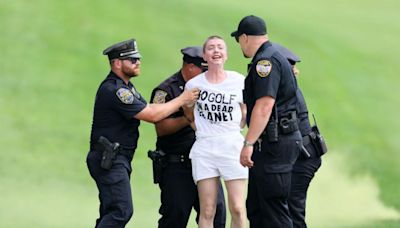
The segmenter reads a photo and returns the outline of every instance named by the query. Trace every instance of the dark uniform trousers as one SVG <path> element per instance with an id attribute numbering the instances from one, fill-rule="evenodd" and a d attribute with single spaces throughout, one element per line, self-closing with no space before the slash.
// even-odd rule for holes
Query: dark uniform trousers
<path id="1" fill-rule="evenodd" d="M 271 143 L 266 140 L 262 140 L 261 149 L 259 143 L 255 146 L 252 158 L 254 165 L 249 171 L 248 190 L 248 194 L 246 202 L 247 213 L 251 228 L 289 228 L 293 227 L 292 221 L 289 212 L 288 200 L 291 186 L 291 169 L 299 154 L 299 148 L 298 143 L 301 143 L 301 135 L 299 130 L 286 135 L 279 135 L 279 141 L 275 143 Z"/>
<path id="2" fill-rule="evenodd" d="M 169 162 L 163 170 L 162 178 L 159 185 L 161 190 L 161 205 L 159 212 L 162 216 L 158 222 L 159 224 L 159 228 L 186 228 L 192 208 L 193 207 L 197 213 L 196 221 L 198 221 L 199 211 L 199 201 L 197 187 L 194 182 L 192 175 L 192 168 L 191 170 L 190 160 L 183 162 Z M 217 209 L 214 220 L 214 228 L 224 228 L 226 220 L 226 213 L 224 197 L 222 187 L 222 185 L 220 185 L 217 201 Z"/>
<path id="3" fill-rule="evenodd" d="M 300 228 L 306 228 L 307 226 L 305 222 L 305 213 L 307 193 L 308 188 L 311 181 L 317 171 L 321 165 L 321 158 L 316 153 L 316 151 L 312 143 L 306 144 L 305 147 L 312 157 L 306 159 L 304 156 L 300 155 L 293 167 L 292 175 L 291 190 L 289 200 L 289 204 L 290 214 L 292 218 L 293 222 L 293 227 Z"/>
<path id="4" fill-rule="evenodd" d="M 96 221 L 96 228 L 115 228 L 124 227 L 133 215 L 133 206 L 131 194 L 130 177 L 132 169 L 131 170 L 130 160 L 133 159 L 120 154 L 116 157 L 110 170 L 106 170 L 100 167 L 101 159 L 101 152 L 92 150 L 88 152 L 87 160 L 87 164 L 90 174 L 95 181 L 99 191 L 100 208 L 99 206 L 100 217 Z"/>

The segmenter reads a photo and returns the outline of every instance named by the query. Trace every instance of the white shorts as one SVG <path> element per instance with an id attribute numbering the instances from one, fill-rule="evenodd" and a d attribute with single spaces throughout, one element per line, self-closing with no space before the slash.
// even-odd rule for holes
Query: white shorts
<path id="1" fill-rule="evenodd" d="M 248 179 L 248 168 L 244 167 L 240 164 L 239 157 L 236 159 L 222 159 L 224 160 L 219 159 L 203 157 L 196 157 L 192 159 L 192 173 L 195 184 L 196 183 L 201 180 L 216 177 L 222 177 L 226 181 L 238 179 Z"/>

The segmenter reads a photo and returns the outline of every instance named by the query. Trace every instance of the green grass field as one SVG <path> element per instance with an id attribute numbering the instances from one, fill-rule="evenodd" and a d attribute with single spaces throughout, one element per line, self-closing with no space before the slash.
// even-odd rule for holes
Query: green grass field
<path id="1" fill-rule="evenodd" d="M 87 171 L 85 160 L 88 147 L 94 97 L 97 87 L 109 70 L 106 57 L 101 55 L 102 50 L 112 43 L 135 37 L 143 56 L 141 76 L 132 80 L 143 96 L 149 98 L 152 88 L 179 68 L 181 63 L 180 48 L 191 45 L 201 45 L 208 35 L 218 34 L 226 38 L 230 56 L 225 68 L 245 74 L 248 60 L 243 58 L 239 47 L 229 35 L 244 15 L 253 14 L 266 18 L 270 40 L 287 45 L 301 57 L 299 83 L 306 97 L 310 111 L 315 113 L 331 150 L 323 159 L 324 163 L 310 187 L 307 216 L 310 227 L 400 227 L 400 199 L 398 195 L 400 188 L 400 140 L 398 111 L 400 111 L 400 80 L 397 76 L 400 66 L 397 62 L 400 49 L 397 39 L 400 35 L 400 2 L 394 0 L 334 1 L 231 1 L 225 0 L 181 1 L 177 0 L 133 1 L 98 1 L 0 0 L 0 48 L 1 52 L 0 115 L 1 130 L 0 145 L 0 227 L 92 227 L 98 214 L 97 190 Z M 157 227 L 160 190 L 151 181 L 151 162 L 146 156 L 146 150 L 154 147 L 155 133 L 152 124 L 142 123 L 139 144 L 133 163 L 132 187 L 135 210 L 133 218 L 127 227 Z M 196 227 L 192 218 L 189 227 Z"/>

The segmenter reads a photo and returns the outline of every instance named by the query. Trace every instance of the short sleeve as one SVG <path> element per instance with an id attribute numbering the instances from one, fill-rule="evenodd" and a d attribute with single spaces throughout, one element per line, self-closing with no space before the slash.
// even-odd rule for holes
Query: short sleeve
<path id="1" fill-rule="evenodd" d="M 106 94 L 112 102 L 112 105 L 113 109 L 122 115 L 127 119 L 133 118 L 136 115 L 140 112 L 146 107 L 147 103 L 138 92 L 133 93 L 130 89 L 122 87 L 122 88 L 117 89 L 114 93 L 114 91 L 108 90 Z"/>
<path id="2" fill-rule="evenodd" d="M 166 91 L 159 88 L 157 88 L 153 90 L 151 98 L 151 103 L 160 104 L 162 104 L 167 102 L 172 99 L 171 98 L 171 96 Z"/>
<path id="3" fill-rule="evenodd" d="M 254 86 L 253 84 L 255 99 L 258 99 L 265 96 L 270 96 L 276 99 L 281 78 L 281 71 L 280 66 L 276 60 L 272 59 L 261 59 L 256 62 L 252 68 L 250 73 L 251 77 L 255 80 L 253 80 Z"/>

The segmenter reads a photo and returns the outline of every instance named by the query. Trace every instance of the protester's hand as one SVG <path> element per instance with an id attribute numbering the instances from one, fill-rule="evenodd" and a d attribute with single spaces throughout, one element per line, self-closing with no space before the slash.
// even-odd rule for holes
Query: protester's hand
<path id="1" fill-rule="evenodd" d="M 184 105 L 188 107 L 192 107 L 195 103 L 197 100 L 199 96 L 199 91 L 201 91 L 197 88 L 194 88 L 190 90 L 186 90 L 180 95 L 182 96 Z"/>
<path id="2" fill-rule="evenodd" d="M 251 159 L 251 158 L 253 151 L 253 146 L 244 146 L 241 151 L 240 159 L 240 163 L 245 167 L 252 168 L 254 164 L 254 163 Z"/>

